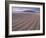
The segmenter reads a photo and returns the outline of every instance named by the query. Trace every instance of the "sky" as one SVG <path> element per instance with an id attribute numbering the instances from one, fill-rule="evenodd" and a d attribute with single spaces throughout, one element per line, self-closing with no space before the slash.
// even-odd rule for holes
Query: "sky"
<path id="1" fill-rule="evenodd" d="M 25 12 L 23 13 L 28 12 L 31 11 L 29 12 L 34 11 L 31 13 L 40 13 L 40 8 L 32 7 L 12 7 L 12 12 L 15 13 L 20 13 Z"/>

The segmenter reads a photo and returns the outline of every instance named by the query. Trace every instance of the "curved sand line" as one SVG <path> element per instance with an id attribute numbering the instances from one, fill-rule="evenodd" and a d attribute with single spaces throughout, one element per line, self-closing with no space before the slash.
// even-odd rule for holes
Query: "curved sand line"
<path id="1" fill-rule="evenodd" d="M 18 14 L 14 14 L 12 18 L 13 19 L 12 22 L 12 30 L 14 31 L 18 31 L 31 30 L 40 30 L 40 13 L 36 13 L 24 14 L 19 13 L 21 14 L 16 13 Z"/>

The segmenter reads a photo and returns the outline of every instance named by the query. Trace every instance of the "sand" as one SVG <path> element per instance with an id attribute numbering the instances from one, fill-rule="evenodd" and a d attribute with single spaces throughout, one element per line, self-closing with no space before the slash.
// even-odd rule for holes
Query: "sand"
<path id="1" fill-rule="evenodd" d="M 12 31 L 20 31 L 33 30 L 40 30 L 40 13 L 25 13 L 27 14 L 19 13 L 15 13 L 17 14 L 12 14 Z"/>

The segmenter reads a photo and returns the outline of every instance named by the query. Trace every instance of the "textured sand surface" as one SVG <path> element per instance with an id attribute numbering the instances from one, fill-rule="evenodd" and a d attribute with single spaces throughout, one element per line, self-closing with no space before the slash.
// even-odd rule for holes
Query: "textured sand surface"
<path id="1" fill-rule="evenodd" d="M 25 14 L 21 13 L 15 13 L 17 14 L 13 14 L 12 17 L 12 30 L 15 31 L 19 31 L 32 30 L 40 30 L 40 13 L 29 13 Z"/>

